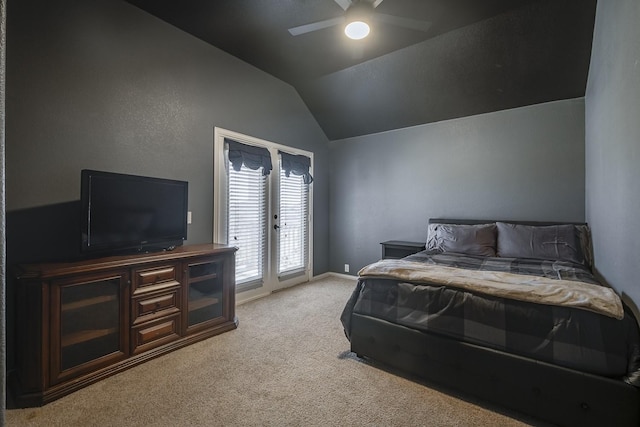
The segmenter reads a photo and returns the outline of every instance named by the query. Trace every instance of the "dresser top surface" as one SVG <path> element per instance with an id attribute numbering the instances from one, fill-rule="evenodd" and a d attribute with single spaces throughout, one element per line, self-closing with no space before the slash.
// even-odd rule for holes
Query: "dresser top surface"
<path id="1" fill-rule="evenodd" d="M 16 266 L 15 275 L 18 279 L 44 279 L 50 277 L 58 276 L 117 268 L 134 267 L 138 265 L 160 262 L 178 261 L 199 256 L 226 255 L 235 253 L 236 247 L 222 244 L 212 243 L 180 246 L 170 251 L 163 251 L 111 256 L 78 260 L 67 262 L 23 264 Z"/>

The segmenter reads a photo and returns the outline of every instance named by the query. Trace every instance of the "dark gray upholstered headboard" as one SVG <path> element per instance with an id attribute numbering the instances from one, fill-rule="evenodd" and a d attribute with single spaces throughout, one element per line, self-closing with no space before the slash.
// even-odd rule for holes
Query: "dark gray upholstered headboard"
<path id="1" fill-rule="evenodd" d="M 591 268 L 593 267 L 593 251 L 590 232 L 587 223 L 581 222 L 559 222 L 537 221 L 497 220 L 458 219 L 440 218 L 430 218 L 428 224 L 455 224 L 464 225 L 489 224 L 499 222 L 529 226 L 543 226 L 566 225 L 571 225 L 575 226 L 578 233 L 582 254 L 585 264 Z M 427 241 L 427 248 L 429 248 L 429 235 Z"/>
<path id="2" fill-rule="evenodd" d="M 583 222 L 555 222 L 533 221 L 502 220 L 488 219 L 484 220 L 470 219 L 460 219 L 438 218 L 429 218 L 429 224 L 465 224 L 469 225 L 478 224 L 485 224 L 499 222 L 526 225 L 534 225 L 538 226 L 557 225 L 571 224 L 578 225 L 588 225 Z"/>

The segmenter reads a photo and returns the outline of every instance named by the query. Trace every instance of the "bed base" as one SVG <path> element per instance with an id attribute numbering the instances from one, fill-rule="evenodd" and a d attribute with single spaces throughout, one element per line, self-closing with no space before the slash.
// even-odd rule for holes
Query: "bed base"
<path id="1" fill-rule="evenodd" d="M 351 320 L 351 350 L 358 355 L 390 366 L 400 371 L 480 398 L 545 421 L 564 426 L 640 426 L 640 393 L 638 389 L 622 381 L 589 374 L 455 340 L 447 337 L 415 330 L 379 319 L 353 313 Z"/>

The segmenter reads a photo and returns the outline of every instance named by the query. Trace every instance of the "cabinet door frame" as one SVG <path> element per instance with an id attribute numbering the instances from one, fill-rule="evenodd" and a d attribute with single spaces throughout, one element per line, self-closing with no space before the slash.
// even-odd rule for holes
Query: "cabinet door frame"
<path id="1" fill-rule="evenodd" d="M 188 335 L 196 333 L 200 331 L 207 330 L 218 324 L 226 324 L 230 319 L 232 311 L 231 308 L 235 306 L 234 291 L 229 289 L 230 284 L 229 280 L 234 280 L 235 268 L 230 261 L 234 257 L 226 256 L 220 256 L 215 258 L 207 257 L 197 258 L 184 263 L 183 278 L 183 305 L 184 309 L 183 318 L 183 335 Z M 191 279 L 189 267 L 195 265 L 208 263 L 214 263 L 218 265 L 218 276 L 216 280 L 220 281 L 222 299 L 222 312 L 220 316 L 198 323 L 189 326 L 189 292 L 191 284 Z"/>
<path id="2" fill-rule="evenodd" d="M 130 297 L 129 292 L 130 278 L 128 269 L 122 269 L 86 275 L 80 275 L 52 281 L 50 291 L 49 316 L 51 320 L 49 327 L 50 340 L 49 355 L 49 384 L 54 385 L 86 373 L 92 372 L 125 359 L 130 356 Z M 97 282 L 110 280 L 117 279 L 119 283 L 119 350 L 67 369 L 61 369 L 62 357 L 61 327 L 62 303 L 61 293 L 64 288 L 86 285 Z"/>

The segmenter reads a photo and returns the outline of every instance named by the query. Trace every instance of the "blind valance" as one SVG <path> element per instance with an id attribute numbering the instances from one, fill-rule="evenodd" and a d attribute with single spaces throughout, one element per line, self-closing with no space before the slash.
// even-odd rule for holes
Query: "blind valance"
<path id="1" fill-rule="evenodd" d="M 279 151 L 282 161 L 282 167 L 286 177 L 289 177 L 291 173 L 298 176 L 302 176 L 304 184 L 309 184 L 313 182 L 313 178 L 310 174 L 309 171 L 311 164 L 310 158 L 302 155 L 295 155 L 280 151 Z"/>
<path id="2" fill-rule="evenodd" d="M 245 144 L 226 138 L 225 141 L 228 145 L 229 151 L 229 159 L 235 171 L 240 171 L 243 164 L 249 169 L 256 170 L 261 167 L 263 168 L 262 173 L 263 176 L 269 175 L 272 169 L 272 165 L 270 153 L 266 148 L 253 146 Z"/>

